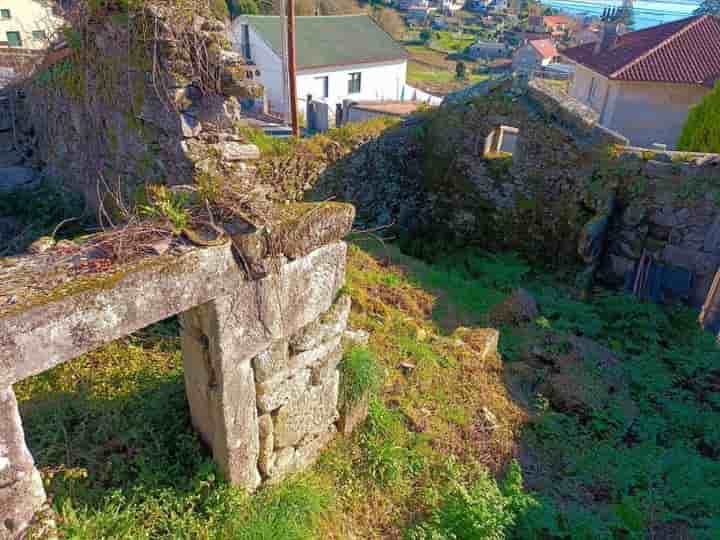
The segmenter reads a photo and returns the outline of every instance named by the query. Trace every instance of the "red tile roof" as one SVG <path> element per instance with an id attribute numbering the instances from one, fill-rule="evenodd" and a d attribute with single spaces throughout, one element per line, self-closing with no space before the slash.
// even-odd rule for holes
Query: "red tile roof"
<path id="1" fill-rule="evenodd" d="M 543 21 L 546 27 L 552 27 L 560 25 L 570 25 L 575 21 L 571 18 L 566 16 L 558 15 L 553 16 L 544 16 Z"/>
<path id="2" fill-rule="evenodd" d="M 562 54 L 573 61 L 614 80 L 692 84 L 711 86 L 720 78 L 720 19 L 709 15 L 702 15 L 668 23 L 619 36 L 616 45 L 595 54 L 595 43 L 589 43 L 564 50 Z"/>
<path id="3" fill-rule="evenodd" d="M 547 39 L 543 39 L 539 40 L 535 40 L 529 41 L 529 45 L 530 45 L 539 53 L 545 58 L 558 56 L 558 52 L 554 44 L 551 40 Z"/>

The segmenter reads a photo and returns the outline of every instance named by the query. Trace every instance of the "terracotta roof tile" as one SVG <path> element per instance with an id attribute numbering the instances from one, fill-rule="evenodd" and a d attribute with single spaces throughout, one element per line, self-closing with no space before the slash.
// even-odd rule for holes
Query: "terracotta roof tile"
<path id="1" fill-rule="evenodd" d="M 529 41 L 529 44 L 539 53 L 545 58 L 557 56 L 559 54 L 554 43 L 549 39 L 543 39 L 539 40 L 535 40 Z"/>
<path id="2" fill-rule="evenodd" d="M 709 15 L 701 15 L 688 18 L 630 33 L 620 36 L 614 46 L 595 54 L 595 43 L 585 44 L 564 50 L 562 54 L 571 60 L 614 80 L 694 84 L 712 86 L 720 77 L 720 19 Z"/>

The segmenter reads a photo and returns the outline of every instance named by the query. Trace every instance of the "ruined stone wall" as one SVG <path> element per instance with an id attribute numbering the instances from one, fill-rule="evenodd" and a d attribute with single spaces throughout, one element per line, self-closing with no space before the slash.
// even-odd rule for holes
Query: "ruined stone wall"
<path id="1" fill-rule="evenodd" d="M 225 22 L 214 18 L 203 0 L 144 1 L 142 8 L 111 12 L 99 10 L 82 13 L 71 20 L 64 48 L 51 52 L 35 76 L 24 84 L 26 125 L 34 134 L 37 150 L 35 165 L 44 169 L 47 176 L 84 195 L 91 207 L 97 208 L 100 202 L 107 203 L 111 210 L 120 205 L 108 203 L 107 193 L 131 203 L 137 186 L 144 183 L 189 184 L 200 174 L 244 175 L 247 171 L 234 165 L 237 144 L 244 142 L 237 132 L 242 123 L 240 102 L 263 91 L 253 80 L 254 71 L 246 66 L 240 56 L 230 52 Z"/>
<path id="2" fill-rule="evenodd" d="M 0 540 L 23 538 L 29 526 L 45 527 L 41 521 L 47 500 L 40 477 L 26 445 L 12 385 L 169 316 L 179 314 L 186 389 L 193 423 L 228 482 L 251 491 L 264 482 L 275 482 L 310 465 L 338 431 L 348 432 L 348 422 L 341 419 L 339 364 L 345 347 L 358 337 L 346 329 L 351 306 L 349 296 L 343 293 L 347 247 L 341 240 L 351 228 L 355 211 L 349 205 L 330 202 L 321 204 L 278 205 L 268 217 L 268 226 L 235 231 L 226 225 L 226 240 L 215 246 L 201 248 L 181 236 L 166 237 L 166 252 L 152 254 L 142 251 L 111 262 L 101 271 L 81 269 L 73 263 L 93 256 L 93 236 L 88 244 L 53 247 L 42 253 L 3 260 L 0 277 L 0 480 Z M 3 276 L 16 276 L 10 283 Z"/>
<path id="3" fill-rule="evenodd" d="M 366 145 L 326 170 L 312 195 L 321 199 L 333 194 L 358 206 L 358 217 L 364 227 L 394 226 L 420 253 L 470 245 L 501 251 L 514 250 L 535 261 L 555 267 L 582 267 L 586 263 L 578 253 L 586 226 L 608 213 L 610 201 L 615 200 L 615 211 L 610 219 L 609 240 L 598 276 L 608 283 L 622 287 L 627 272 L 631 272 L 644 251 L 660 263 L 690 270 L 695 275 L 690 300 L 693 305 L 701 305 L 720 262 L 717 241 L 720 211 L 720 161 L 716 157 L 636 151 L 607 144 L 617 141 L 598 132 L 594 121 L 575 118 L 565 122 L 554 113 L 554 100 L 549 110 L 531 95 L 518 96 L 509 83 L 484 96 L 460 102 L 418 116 Z M 518 143 L 512 156 L 500 154 L 485 155 L 485 139 L 496 127 L 504 125 L 518 128 Z"/>

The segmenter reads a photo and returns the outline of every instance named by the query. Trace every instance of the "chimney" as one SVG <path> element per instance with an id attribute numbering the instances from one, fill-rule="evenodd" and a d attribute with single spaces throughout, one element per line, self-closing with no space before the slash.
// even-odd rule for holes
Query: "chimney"
<path id="1" fill-rule="evenodd" d="M 594 54 L 611 49 L 616 45 L 618 37 L 624 32 L 624 25 L 619 21 L 622 14 L 617 8 L 606 8 L 603 13 L 602 19 L 602 26 L 600 32 L 600 39 L 595 43 Z"/>

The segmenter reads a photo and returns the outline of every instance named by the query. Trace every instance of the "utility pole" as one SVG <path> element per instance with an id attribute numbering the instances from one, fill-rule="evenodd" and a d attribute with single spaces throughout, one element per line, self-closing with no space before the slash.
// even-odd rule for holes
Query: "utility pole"
<path id="1" fill-rule="evenodd" d="M 288 54 L 288 68 L 290 109 L 292 132 L 295 137 L 300 135 L 299 127 L 297 105 L 297 92 L 296 61 L 295 18 L 295 0 L 287 0 L 288 12 L 287 28 Z"/>

